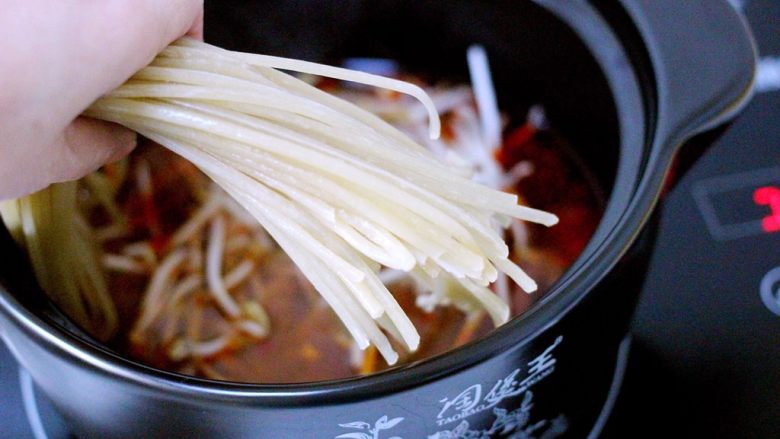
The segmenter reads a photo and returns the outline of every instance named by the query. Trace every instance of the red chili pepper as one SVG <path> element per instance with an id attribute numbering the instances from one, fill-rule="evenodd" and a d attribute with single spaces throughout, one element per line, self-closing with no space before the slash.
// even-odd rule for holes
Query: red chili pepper
<path id="1" fill-rule="evenodd" d="M 441 116 L 441 131 L 440 136 L 442 141 L 446 142 L 450 142 L 454 141 L 455 137 L 455 133 L 453 127 L 455 117 L 453 113 L 448 112 Z"/>
<path id="2" fill-rule="evenodd" d="M 159 212 L 154 202 L 153 197 L 144 195 L 142 198 L 142 211 L 143 221 L 150 233 L 151 237 L 151 244 L 153 248 L 158 255 L 163 251 L 167 244 L 167 239 L 161 231 L 160 218 Z"/>
<path id="3" fill-rule="evenodd" d="M 502 144 L 501 148 L 497 149 L 495 155 L 496 160 L 505 168 L 509 168 L 518 161 L 518 154 L 523 147 L 525 145 L 532 140 L 538 129 L 532 124 L 527 122 L 522 125 L 511 132 L 505 138 Z"/>
<path id="4" fill-rule="evenodd" d="M 329 78 L 319 78 L 315 85 L 318 89 L 325 91 L 336 91 L 339 87 L 339 81 L 335 79 Z"/>

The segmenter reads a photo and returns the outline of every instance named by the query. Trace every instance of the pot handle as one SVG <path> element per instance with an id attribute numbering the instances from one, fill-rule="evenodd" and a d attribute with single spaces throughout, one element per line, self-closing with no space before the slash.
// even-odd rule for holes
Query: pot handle
<path id="1" fill-rule="evenodd" d="M 752 95 L 758 55 L 752 35 L 743 16 L 726 0 L 620 0 L 626 12 L 630 15 L 643 39 L 657 79 L 657 110 L 656 143 L 657 148 L 670 148 L 672 154 L 688 137 L 729 121 L 746 105 Z"/>

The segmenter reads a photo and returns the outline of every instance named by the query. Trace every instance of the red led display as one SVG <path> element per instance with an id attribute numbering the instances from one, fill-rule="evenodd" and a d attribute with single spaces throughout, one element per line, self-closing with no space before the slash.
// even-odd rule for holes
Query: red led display
<path id="1" fill-rule="evenodd" d="M 772 186 L 764 186 L 755 190 L 753 194 L 753 199 L 756 204 L 763 206 L 768 206 L 771 211 L 771 213 L 763 218 L 761 224 L 763 230 L 768 233 L 780 231 L 780 188 Z"/>
<path id="2" fill-rule="evenodd" d="M 721 175 L 697 181 L 693 186 L 693 196 L 712 236 L 721 241 L 744 238 L 755 235 L 772 234 L 780 239 L 780 186 L 780 166 L 758 169 L 727 175 Z"/>

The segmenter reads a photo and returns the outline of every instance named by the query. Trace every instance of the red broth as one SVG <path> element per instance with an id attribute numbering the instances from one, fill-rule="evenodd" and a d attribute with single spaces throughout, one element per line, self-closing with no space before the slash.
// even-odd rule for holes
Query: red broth
<path id="1" fill-rule="evenodd" d="M 257 301 L 266 310 L 271 322 L 270 336 L 260 339 L 232 330 L 204 284 L 161 311 L 148 327 L 138 330 L 141 303 L 151 274 L 108 269 L 110 288 L 120 316 L 120 330 L 110 344 L 136 361 L 167 370 L 214 379 L 258 383 L 286 383 L 319 381 L 373 373 L 389 367 L 373 347 L 359 354 L 343 325 L 289 258 L 264 234 L 222 212 L 227 222 L 227 242 L 245 243 L 223 259 L 225 273 L 246 260 L 252 261 L 251 275 L 229 292 L 238 301 Z M 533 172 L 511 187 L 525 204 L 557 214 L 561 223 L 551 228 L 525 224 L 524 245 L 514 242 L 516 234 L 506 233 L 512 258 L 539 283 L 539 291 L 529 295 L 512 286 L 510 293 L 512 316 L 520 315 L 543 296 L 583 250 L 598 224 L 604 206 L 597 189 L 571 154 L 566 140 L 552 128 L 541 129 L 526 122 L 507 130 L 501 148 L 495 152 L 496 160 L 506 172 L 525 160 L 533 165 Z M 171 252 L 171 237 L 202 204 L 211 190 L 211 181 L 191 164 L 159 146 L 146 141 L 123 166 L 111 165 L 103 171 L 118 187 L 116 202 L 128 222 L 124 233 L 104 241 L 103 249 L 110 254 L 121 253 L 130 243 L 147 242 L 159 261 Z M 494 328 L 485 312 L 465 313 L 454 307 L 438 307 L 427 313 L 415 305 L 416 295 L 412 281 L 403 280 L 388 286 L 421 335 L 420 349 L 408 354 L 397 344 L 401 364 L 428 358 L 482 337 Z M 200 355 L 176 355 L 176 340 L 186 339 L 206 343 L 229 334 L 220 349 Z M 97 228 L 106 223 L 106 213 L 97 208 L 90 210 L 91 223 Z M 204 249 L 206 233 L 198 233 L 187 245 L 194 249 Z M 148 170 L 151 191 L 138 181 L 146 178 L 141 168 Z M 444 134 L 448 135 L 448 114 L 443 114 Z"/>

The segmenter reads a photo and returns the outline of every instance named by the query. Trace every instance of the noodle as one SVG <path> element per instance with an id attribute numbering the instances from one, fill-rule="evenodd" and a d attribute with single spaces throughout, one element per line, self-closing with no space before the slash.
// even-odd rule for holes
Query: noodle
<path id="1" fill-rule="evenodd" d="M 15 240 L 27 251 L 39 284 L 70 318 L 101 340 L 107 340 L 117 329 L 116 310 L 109 294 L 101 269 L 100 257 L 92 240 L 92 231 L 76 209 L 77 182 L 55 184 L 34 194 L 15 200 L 11 200 L 0 203 L 0 214 Z"/>
<path id="2" fill-rule="evenodd" d="M 274 69 L 281 69 L 351 81 L 391 90 L 417 98 L 428 114 L 428 133 L 433 145 L 441 128 L 435 104 L 419 86 L 355 71 L 289 59 L 231 52 L 184 38 L 165 49 L 152 64 L 134 75 L 127 83 L 95 102 L 84 114 L 127 126 L 189 160 L 222 187 L 236 202 L 214 192 L 166 244 L 175 249 L 157 265 L 156 255 L 145 247 L 126 247 L 124 255 L 103 255 L 106 266 L 134 273 L 151 264 L 154 269 L 133 334 L 139 338 L 166 305 L 165 290 L 175 288 L 173 305 L 198 286 L 190 276 L 174 287 L 178 268 L 198 269 L 204 262 L 199 246 L 183 244 L 202 238 L 201 231 L 208 224 L 204 274 L 208 290 L 223 313 L 245 333 L 260 338 L 267 336 L 271 321 L 257 302 L 237 303 L 227 291 L 244 281 L 255 267 L 251 260 L 244 260 L 223 276 L 225 252 L 243 244 L 226 240 L 227 227 L 223 209 L 244 223 L 259 222 L 296 264 L 339 317 L 362 350 L 372 344 L 390 365 L 399 359 L 387 335 L 414 351 L 421 340 L 412 322 L 378 277 L 380 267 L 412 273 L 418 282 L 427 285 L 431 294 L 417 298 L 428 307 L 450 303 L 467 310 L 484 308 L 497 326 L 509 319 L 509 305 L 487 287 L 505 274 L 527 292 L 536 290 L 536 283 L 508 258 L 509 251 L 498 229 L 512 217 L 549 226 L 557 222 L 555 215 L 517 204 L 517 197 L 470 180 L 454 155 L 446 163 L 377 116 Z M 52 267 L 38 240 L 46 233 L 59 237 L 67 230 L 40 206 L 21 199 L 17 211 L 2 215 L 17 223 L 44 288 L 69 280 L 64 271 Z M 171 348 L 171 356 L 208 356 L 224 348 L 235 334 L 225 334 L 207 342 L 193 342 L 188 334 Z M 97 200 L 117 225 L 121 224 L 109 196 L 115 191 L 105 178 L 92 177 L 89 184 Z M 136 168 L 138 192 L 151 203 L 154 189 L 148 163 Z M 465 141 L 463 149 L 483 145 L 486 138 L 493 148 L 500 129 L 494 113 L 491 132 Z M 502 175 L 486 150 L 476 152 L 490 182 Z M 81 322 L 89 320 L 83 307 L 76 306 L 77 293 L 69 290 L 61 296 Z M 462 114 L 466 129 L 480 123 L 473 111 Z M 447 106 L 463 98 L 457 92 L 438 104 Z M 75 201 L 53 198 L 49 201 L 75 208 Z M 117 231 L 109 227 L 100 231 L 105 240 Z M 97 280 L 90 271 L 81 281 Z M 159 232 L 160 224 L 151 224 L 151 230 Z M 64 255 L 55 252 L 61 265 Z"/>

